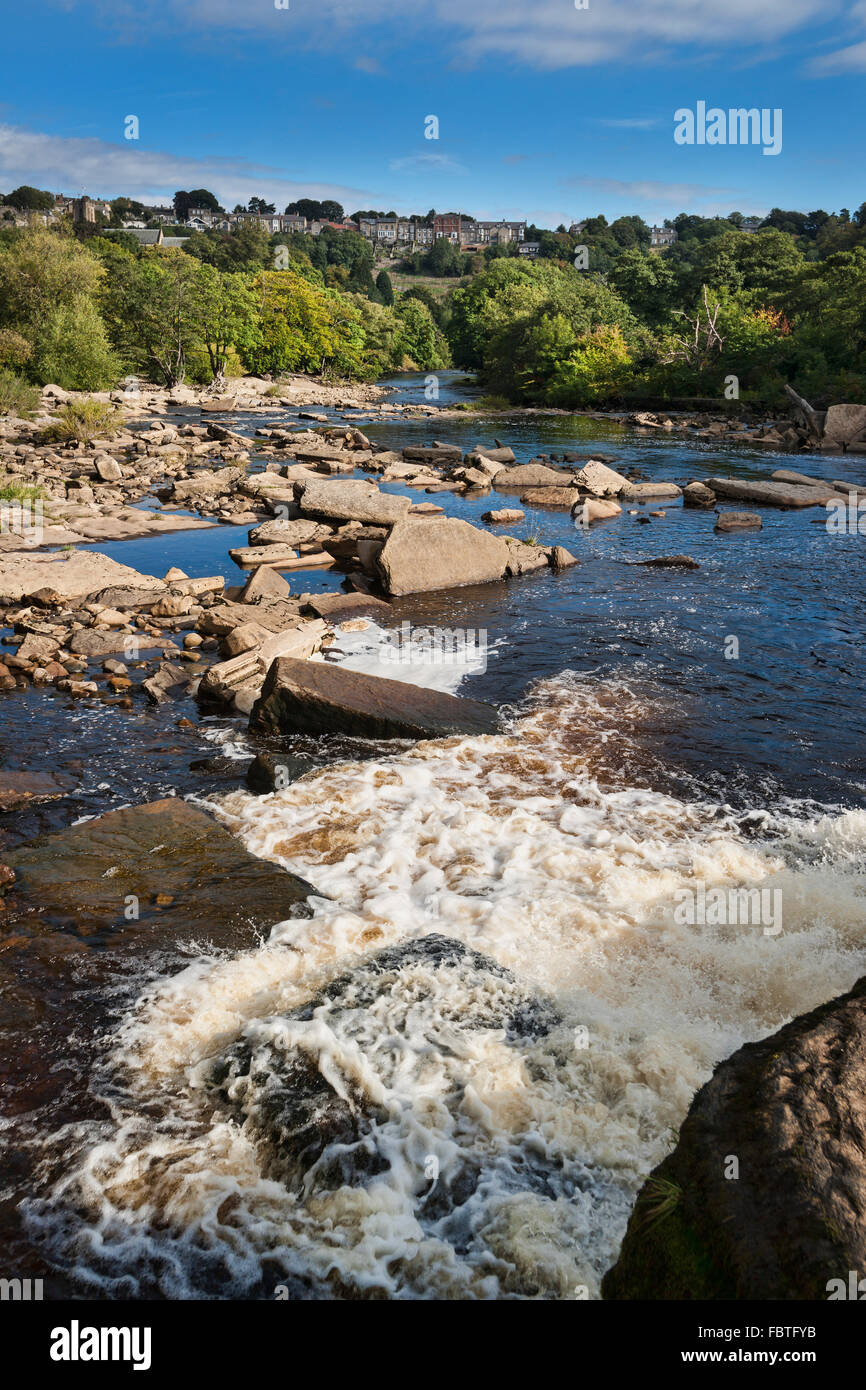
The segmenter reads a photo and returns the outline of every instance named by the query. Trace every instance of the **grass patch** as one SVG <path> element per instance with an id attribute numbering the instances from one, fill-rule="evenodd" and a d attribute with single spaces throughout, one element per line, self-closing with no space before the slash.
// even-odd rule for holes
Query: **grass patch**
<path id="1" fill-rule="evenodd" d="M 503 396 L 494 394 L 481 397 L 476 400 L 458 403 L 455 408 L 472 412 L 497 411 L 504 411 L 512 409 L 512 404 Z"/>
<path id="2" fill-rule="evenodd" d="M 109 437 L 117 433 L 122 428 L 122 413 L 116 406 L 92 400 L 80 400 L 64 404 L 57 413 L 57 421 L 46 428 L 43 434 L 44 441 L 89 443 L 97 439 Z"/>
<path id="3" fill-rule="evenodd" d="M 0 370 L 0 416 L 12 414 L 26 418 L 41 406 L 41 391 L 23 378 L 12 372 Z"/>
<path id="4" fill-rule="evenodd" d="M 641 1209 L 640 1222 L 640 1230 L 648 1231 L 670 1216 L 678 1206 L 682 1197 L 682 1189 L 678 1184 L 667 1179 L 655 1176 L 649 1179 L 638 1203 Z"/>
<path id="5" fill-rule="evenodd" d="M 38 486 L 19 483 L 4 483 L 0 480 L 0 502 L 29 502 L 43 499 L 46 495 L 43 489 Z"/>

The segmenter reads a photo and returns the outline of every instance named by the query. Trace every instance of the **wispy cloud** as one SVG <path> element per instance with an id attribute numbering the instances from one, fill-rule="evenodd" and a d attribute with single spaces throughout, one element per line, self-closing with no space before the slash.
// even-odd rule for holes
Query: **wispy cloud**
<path id="1" fill-rule="evenodd" d="M 322 183 L 316 184 L 290 179 L 280 169 L 239 158 L 223 157 L 195 158 L 140 148 L 136 142 L 114 144 L 93 138 L 65 138 L 4 124 L 0 126 L 0 187 L 7 191 L 21 182 L 72 194 L 83 192 L 96 196 L 112 197 L 121 194 L 148 201 L 169 197 L 179 188 L 209 187 L 227 207 L 247 200 L 254 195 L 261 196 L 281 207 L 299 197 L 332 198 L 344 203 L 364 205 L 367 190 Z"/>
<path id="2" fill-rule="evenodd" d="M 466 168 L 456 160 L 447 155 L 433 152 L 425 153 L 396 158 L 389 161 L 389 170 L 393 172 L 405 173 L 420 172 L 446 172 L 462 174 L 468 172 Z"/>
<path id="3" fill-rule="evenodd" d="M 811 75 L 820 77 L 855 74 L 866 72 L 866 40 L 813 59 L 808 66 L 808 71 Z"/>
<path id="4" fill-rule="evenodd" d="M 743 195 L 738 190 L 722 187 L 713 187 L 697 184 L 648 180 L 620 180 L 600 177 L 596 178 L 574 178 L 563 181 L 568 185 L 590 189 L 609 195 L 637 202 L 676 205 L 678 209 L 688 205 L 701 204 L 724 195 L 732 198 Z"/>
<path id="5" fill-rule="evenodd" d="M 373 57 L 363 55 L 356 58 L 353 63 L 353 66 L 356 70 L 369 75 L 384 75 L 384 70 L 379 60 Z"/>
<path id="6" fill-rule="evenodd" d="M 658 127 L 660 123 L 660 118 L 651 118 L 597 118 L 597 123 L 610 128 L 645 130 Z"/>

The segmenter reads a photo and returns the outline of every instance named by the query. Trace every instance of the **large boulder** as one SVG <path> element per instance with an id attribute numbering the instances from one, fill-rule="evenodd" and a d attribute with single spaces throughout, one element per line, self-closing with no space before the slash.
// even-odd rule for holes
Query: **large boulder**
<path id="1" fill-rule="evenodd" d="M 152 575 L 146 575 L 96 552 L 71 552 L 64 558 L 19 551 L 0 555 L 0 600 L 17 601 L 46 588 L 53 589 L 61 599 L 79 598 L 113 586 L 127 585 L 142 589 L 164 592 L 165 586 L 162 580 Z"/>
<path id="2" fill-rule="evenodd" d="M 586 527 L 596 522 L 612 518 L 621 514 L 622 510 L 620 504 L 610 499 L 597 499 L 580 497 L 573 505 L 572 514 L 576 525 Z"/>
<path id="3" fill-rule="evenodd" d="M 842 446 L 862 440 L 866 434 L 866 404 L 841 404 L 828 407 L 824 427 L 824 442 L 838 443 Z"/>
<path id="4" fill-rule="evenodd" d="M 683 503 L 685 507 L 708 508 L 716 505 L 716 495 L 706 484 L 696 481 L 692 481 L 683 489 Z"/>
<path id="5" fill-rule="evenodd" d="M 378 488 L 362 480 L 328 481 L 313 480 L 296 484 L 299 509 L 304 515 L 346 521 L 354 520 L 370 524 L 393 525 L 405 517 L 411 505 L 410 498 L 380 492 Z"/>
<path id="6" fill-rule="evenodd" d="M 338 733 L 378 739 L 421 739 L 493 733 L 498 730 L 498 714 L 494 707 L 404 682 L 361 674 L 341 665 L 281 657 L 272 663 L 250 718 L 250 730 L 259 734 L 288 733 L 325 734 Z"/>
<path id="7" fill-rule="evenodd" d="M 407 520 L 394 527 L 374 562 L 386 592 L 394 596 L 499 580 L 505 575 L 508 559 L 508 549 L 504 540 L 457 518 Z"/>
<path id="8" fill-rule="evenodd" d="M 610 1299 L 652 1299 L 823 1300 L 848 1297 L 849 1271 L 866 1271 L 866 976 L 849 993 L 799 1017 L 765 1040 L 745 1046 L 720 1065 L 694 1099 L 673 1152 L 654 1170 L 639 1194 L 616 1265 L 604 1276 L 603 1297 Z"/>
<path id="9" fill-rule="evenodd" d="M 629 487 L 629 482 L 625 477 L 598 460 L 588 460 L 586 465 L 575 474 L 575 480 L 579 486 L 591 495 L 597 497 L 616 497 L 622 495 Z"/>

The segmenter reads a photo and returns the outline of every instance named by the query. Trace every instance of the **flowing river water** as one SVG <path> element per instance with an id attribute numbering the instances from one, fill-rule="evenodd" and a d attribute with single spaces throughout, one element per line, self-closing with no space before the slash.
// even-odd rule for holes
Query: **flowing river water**
<path id="1" fill-rule="evenodd" d="M 69 803 L 78 816 L 174 791 L 211 810 L 252 852 L 313 882 L 312 916 L 288 919 L 247 950 L 190 949 L 128 988 L 105 1035 L 90 1086 L 108 1110 L 29 1137 L 34 1164 L 53 1164 L 51 1186 L 24 1199 L 24 1226 L 41 1255 L 84 1296 L 272 1298 L 277 1287 L 298 1298 L 597 1298 L 642 1180 L 671 1148 L 693 1095 L 723 1057 L 852 985 L 866 967 L 866 732 L 863 559 L 866 536 L 828 534 L 824 510 L 763 511 L 763 531 L 716 536 L 711 515 L 674 504 L 647 526 L 630 515 L 577 532 L 566 512 L 530 511 L 516 533 L 569 547 L 582 563 L 565 571 L 395 601 L 393 623 L 466 630 L 478 639 L 463 668 L 382 668 L 376 628 L 342 638 L 337 657 L 382 674 L 435 682 L 505 709 L 502 734 L 398 746 L 287 740 L 311 771 L 269 796 L 250 794 L 239 775 L 253 750 L 241 722 L 207 720 L 181 735 L 166 714 L 69 709 L 38 694 L 4 702 L 5 740 L 55 762 L 83 756 L 87 772 Z M 617 468 L 677 482 L 721 473 L 760 478 L 780 466 L 866 484 L 863 457 L 789 457 L 630 430 L 612 422 L 552 415 L 371 422 L 369 436 L 392 448 L 430 440 L 510 443 L 521 463 L 541 452 L 605 453 Z M 231 529 L 97 547 L 153 574 L 176 562 L 192 576 L 223 571 Z M 712 887 L 772 890 L 781 910 L 772 924 L 681 920 L 683 895 Z M 298 1159 L 296 1097 L 303 1091 L 315 1120 L 339 1108 L 340 1123 L 313 1161 Z M 440 495 L 434 500 L 467 520 L 518 499 Z M 694 556 L 700 570 L 647 569 L 636 562 L 674 553 Z M 293 577 L 294 589 L 337 588 L 339 573 Z M 27 834 L 64 814 L 55 807 L 6 831 Z M 197 772 L 207 751 L 221 756 L 221 781 Z M 409 400 L 421 387 L 407 378 L 395 384 Z"/>

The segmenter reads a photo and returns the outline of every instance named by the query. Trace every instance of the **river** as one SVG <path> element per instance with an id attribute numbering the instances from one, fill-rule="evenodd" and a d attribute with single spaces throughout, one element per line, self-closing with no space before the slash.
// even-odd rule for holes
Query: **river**
<path id="1" fill-rule="evenodd" d="M 582 531 L 562 512 L 533 510 L 513 533 L 568 547 L 581 563 L 564 571 L 395 601 L 392 623 L 472 632 L 476 659 L 449 674 L 449 689 L 503 706 L 509 722 L 501 735 L 396 748 L 289 739 L 312 772 L 269 797 L 252 796 L 241 777 L 252 750 L 242 724 L 210 719 L 178 731 L 179 708 L 129 713 L 70 705 L 39 692 L 4 698 L 4 751 L 27 767 L 84 766 L 69 800 L 29 812 L 4 831 L 12 841 L 70 818 L 175 791 L 210 809 L 253 852 L 301 875 L 320 889 L 310 918 L 285 921 L 249 950 L 186 952 L 131 988 L 105 1037 L 92 1086 L 110 1101 L 110 1115 L 30 1139 L 40 1153 L 65 1149 L 61 1178 L 22 1209 L 31 1239 L 84 1296 L 269 1298 L 281 1287 L 295 1297 L 596 1298 L 644 1176 L 671 1148 L 692 1096 L 724 1056 L 852 985 L 866 966 L 863 859 L 866 825 L 863 536 L 829 534 L 823 509 L 763 511 L 762 531 L 716 536 L 711 515 L 673 503 L 637 508 L 665 512 L 645 525 L 630 515 Z M 762 478 L 781 466 L 866 484 L 866 459 L 816 455 L 799 461 L 753 449 L 637 432 L 616 421 L 540 414 L 468 415 L 370 423 L 370 437 L 393 449 L 427 441 L 509 443 L 522 463 L 542 452 L 605 453 L 618 469 L 678 483 L 715 474 Z M 289 1176 L 273 1164 L 275 1106 L 288 1056 L 302 1056 L 344 1102 L 367 1116 L 362 1134 L 343 1140 L 337 1170 L 322 1161 Z M 480 953 L 508 976 L 409 955 L 386 990 L 366 1003 L 306 1002 L 379 952 L 436 935 Z M 178 563 L 192 576 L 226 572 L 226 551 L 246 529 L 226 529 L 92 547 L 156 575 Z M 785 913 L 762 923 L 684 922 L 676 906 L 699 886 L 772 888 Z M 532 999 L 547 1021 L 516 1036 L 502 1024 L 503 1000 Z M 438 494 L 435 501 L 466 520 L 519 499 Z M 368 635 L 345 638 L 343 658 L 374 670 Z M 686 552 L 701 566 L 695 570 L 645 568 L 639 561 Z M 339 572 L 292 576 L 292 589 L 338 588 Z M 440 405 L 471 395 L 454 374 L 442 374 Z M 214 1078 L 237 1072 L 240 1046 L 254 1059 L 225 1095 Z M 404 400 L 423 400 L 423 378 L 389 382 Z M 260 415 L 237 420 L 242 433 L 269 422 Z"/>

